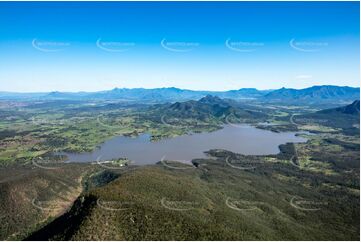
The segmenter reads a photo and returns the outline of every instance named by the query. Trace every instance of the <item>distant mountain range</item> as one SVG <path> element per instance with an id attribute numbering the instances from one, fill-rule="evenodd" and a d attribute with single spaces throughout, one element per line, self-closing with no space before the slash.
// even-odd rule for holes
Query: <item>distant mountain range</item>
<path id="1" fill-rule="evenodd" d="M 116 88 L 107 91 L 91 92 L 58 92 L 58 91 L 46 93 L 22 93 L 0 92 L 0 99 L 21 99 L 44 100 L 116 100 L 125 101 L 148 102 L 157 103 L 193 100 L 197 100 L 208 95 L 216 96 L 220 98 L 237 99 L 260 99 L 264 101 L 293 101 L 302 102 L 304 101 L 311 102 L 339 100 L 346 101 L 352 101 L 360 98 L 360 88 L 324 85 L 326 86 L 315 86 L 303 89 L 299 89 L 283 88 L 275 90 L 258 90 L 254 88 L 243 88 L 238 90 L 222 91 L 197 91 L 177 88 L 173 87 L 167 88 L 156 88 L 152 89 L 138 88 L 128 89 L 130 88 Z"/>
<path id="2" fill-rule="evenodd" d="M 344 86 L 337 86 L 326 85 L 322 86 L 314 86 L 307 88 L 303 89 L 299 89 L 283 88 L 269 92 L 263 96 L 263 99 L 276 101 L 274 100 L 286 101 L 284 100 L 308 101 L 331 100 L 352 100 L 359 99 L 360 95 L 360 88 L 356 88 Z"/>
<path id="3" fill-rule="evenodd" d="M 153 89 L 137 88 L 130 89 L 126 88 L 115 88 L 111 90 L 91 93 L 66 93 L 52 92 L 47 94 L 44 98 L 50 98 L 61 99 L 74 98 L 99 99 L 115 100 L 116 99 L 132 101 L 139 101 L 164 102 L 195 100 L 199 99 L 207 95 L 212 95 L 217 96 L 221 98 L 240 99 L 249 98 L 257 98 L 261 97 L 269 92 L 268 90 L 258 90 L 254 88 L 245 88 L 237 90 L 225 91 L 224 92 L 218 91 L 197 91 L 177 88 L 173 87 L 167 88 L 155 88 Z"/>
<path id="4" fill-rule="evenodd" d="M 269 90 L 258 90 L 254 88 L 245 88 L 237 90 L 223 91 L 197 91 L 170 87 L 168 88 L 156 88 L 152 89 L 138 88 L 115 88 L 111 90 L 95 92 L 59 92 L 57 91 L 45 93 L 22 93 L 0 92 L 0 99 L 29 99 L 52 100 L 60 100 L 58 99 L 67 100 L 113 100 L 157 102 L 168 102 L 192 100 L 197 100 L 207 95 L 213 95 L 222 98 L 238 99 L 249 98 L 259 98 L 271 91 Z"/>

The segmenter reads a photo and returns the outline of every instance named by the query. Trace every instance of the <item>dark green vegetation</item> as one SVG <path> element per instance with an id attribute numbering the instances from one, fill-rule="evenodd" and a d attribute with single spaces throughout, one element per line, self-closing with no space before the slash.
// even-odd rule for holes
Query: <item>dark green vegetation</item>
<path id="1" fill-rule="evenodd" d="M 30 233 L 52 220 L 66 211 L 68 207 L 75 201 L 82 191 L 82 183 L 84 178 L 93 172 L 96 167 L 92 167 L 88 165 L 66 164 L 47 166 L 53 169 L 45 169 L 31 165 L 16 165 L 9 167 L 0 169 L 0 239 L 5 239 L 18 240 L 24 238 Z"/>
<path id="2" fill-rule="evenodd" d="M 0 224 L 0 239 L 119 240 L 359 240 L 359 178 L 360 170 L 359 101 L 343 103 L 355 95 L 352 88 L 350 95 L 344 93 L 350 89 L 313 88 L 313 95 L 321 92 L 324 102 L 301 102 L 293 104 L 270 99 L 266 101 L 260 99 L 246 100 L 224 99 L 204 94 L 198 101 L 189 100 L 147 105 L 141 103 L 118 100 L 76 100 L 70 97 L 66 100 L 36 100 L 20 101 L 8 100 L 0 102 Z M 89 151 L 105 140 L 116 135 L 134 136 L 146 132 L 151 134 L 153 140 L 194 132 L 206 132 L 219 129 L 226 123 L 247 123 L 277 132 L 290 131 L 300 131 L 309 140 L 305 143 L 281 145 L 279 155 L 255 156 L 246 156 L 223 150 L 208 150 L 209 158 L 192 160 L 193 166 L 165 160 L 155 165 L 141 167 L 121 166 L 123 158 L 106 165 L 111 169 L 95 164 L 65 164 L 59 151 Z M 62 93 L 52 93 L 51 96 L 62 96 Z M 158 95 L 166 95 L 166 89 Z M 304 101 L 303 95 L 297 94 Z"/>
<path id="3" fill-rule="evenodd" d="M 296 168 L 289 164 L 281 164 L 286 161 L 290 154 L 285 154 L 275 157 L 261 157 L 253 158 L 237 155 L 223 151 L 214 151 L 210 153 L 217 159 L 197 161 L 197 168 L 180 170 L 168 168 L 160 164 L 156 166 L 140 168 L 126 173 L 109 184 L 84 193 L 76 202 L 70 211 L 28 238 L 29 240 L 46 239 L 66 240 L 70 239 L 79 240 L 330 240 L 358 240 L 359 200 L 358 191 L 350 184 L 337 185 L 340 179 L 316 174 Z M 249 166 L 250 161 L 256 167 L 251 170 L 241 170 L 233 167 Z M 230 157 L 231 166 L 227 164 L 226 157 Z M 270 158 L 280 160 L 271 162 Z"/>
<path id="4" fill-rule="evenodd" d="M 360 102 L 361 101 L 357 100 L 352 103 L 348 105 L 335 108 L 327 109 L 319 111 L 312 113 L 307 113 L 299 116 L 295 116 L 294 119 L 297 123 L 304 124 L 315 124 L 322 125 L 335 128 L 340 130 L 344 133 L 350 135 L 359 133 L 360 106 Z"/>

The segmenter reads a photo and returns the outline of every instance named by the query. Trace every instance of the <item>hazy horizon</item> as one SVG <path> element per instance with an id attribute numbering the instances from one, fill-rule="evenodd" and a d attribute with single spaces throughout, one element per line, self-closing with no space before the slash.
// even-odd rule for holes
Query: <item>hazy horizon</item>
<path id="1" fill-rule="evenodd" d="M 177 87 L 182 89 L 222 91 L 250 87 L 262 90 L 286 87 L 299 89 L 315 85 L 359 86 L 360 74 L 359 2 L 157 2 L 153 3 L 139 2 L 0 2 L 0 81 L 0 89 L 12 92 L 45 92 L 58 91 L 65 92 L 110 90 L 115 87 L 126 88 L 156 88 L 162 86 Z"/>
<path id="2" fill-rule="evenodd" d="M 0 90 L 0 92 L 5 93 L 49 93 L 53 92 L 80 93 L 88 93 L 99 92 L 110 91 L 116 89 L 143 89 L 147 90 L 158 89 L 169 89 L 173 88 L 183 90 L 193 91 L 200 92 L 204 91 L 205 92 L 223 92 L 239 90 L 244 89 L 255 89 L 259 91 L 268 91 L 277 90 L 282 88 L 293 89 L 297 90 L 309 88 L 316 86 L 330 86 L 345 87 L 356 88 L 360 88 L 360 86 L 355 86 L 335 85 L 330 85 L 324 84 L 326 85 L 314 85 L 302 88 L 297 88 L 283 87 L 272 89 L 262 89 L 251 87 L 242 87 L 234 89 L 216 90 L 203 89 L 199 90 L 194 89 L 182 88 L 172 86 L 166 87 L 165 86 L 161 87 L 150 88 L 136 87 L 132 88 L 122 87 L 116 87 L 109 89 L 103 89 L 92 91 L 85 91 L 81 90 L 69 91 L 54 90 L 46 91 L 40 91 L 24 92 L 14 91 Z"/>

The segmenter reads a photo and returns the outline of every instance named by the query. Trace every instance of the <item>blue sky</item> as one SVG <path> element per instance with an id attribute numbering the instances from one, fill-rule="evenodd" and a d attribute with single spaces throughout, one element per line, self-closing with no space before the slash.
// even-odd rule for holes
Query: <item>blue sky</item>
<path id="1" fill-rule="evenodd" d="M 12 3 L 0 2 L 0 91 L 19 91 L 23 92 L 44 91 L 91 91 L 111 89 L 115 87 L 175 87 L 198 90 L 225 90 L 252 87 L 260 89 L 271 89 L 283 87 L 302 88 L 314 85 L 338 85 L 359 86 L 360 49 L 359 2 L 205 2 L 201 3 L 187 2 L 157 2 L 153 3 L 137 2 L 74 2 L 22 2 Z"/>

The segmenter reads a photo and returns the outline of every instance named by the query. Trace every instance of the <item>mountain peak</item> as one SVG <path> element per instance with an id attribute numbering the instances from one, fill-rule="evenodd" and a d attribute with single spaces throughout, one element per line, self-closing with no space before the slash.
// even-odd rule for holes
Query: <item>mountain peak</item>
<path id="1" fill-rule="evenodd" d="M 346 106 L 339 109 L 339 111 L 340 111 L 347 114 L 359 115 L 360 113 L 360 100 L 355 100 L 354 102 Z"/>
<path id="2" fill-rule="evenodd" d="M 209 94 L 199 100 L 199 102 L 203 103 L 214 104 L 216 103 L 220 103 L 224 102 L 222 99 L 217 96 L 209 95 Z"/>

